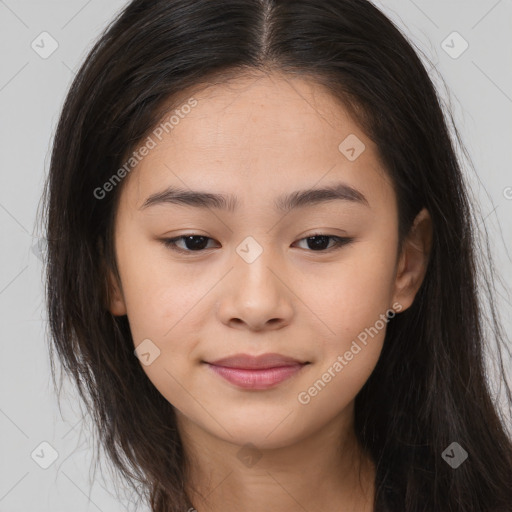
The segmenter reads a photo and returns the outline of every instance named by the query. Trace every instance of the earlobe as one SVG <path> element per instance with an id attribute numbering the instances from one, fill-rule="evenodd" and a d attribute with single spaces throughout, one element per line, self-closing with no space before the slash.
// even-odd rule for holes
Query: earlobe
<path id="1" fill-rule="evenodd" d="M 395 284 L 395 293 L 392 301 L 399 302 L 402 306 L 402 311 L 409 308 L 413 301 L 424 279 L 428 265 L 432 242 L 432 221 L 429 213 L 424 207 L 417 215 L 406 239 L 404 242 L 397 269 Z"/>
<path id="2" fill-rule="evenodd" d="M 108 308 L 112 315 L 117 316 L 122 316 L 127 314 L 127 312 L 123 294 L 118 283 L 116 279 L 111 271 L 109 271 L 108 278 Z"/>

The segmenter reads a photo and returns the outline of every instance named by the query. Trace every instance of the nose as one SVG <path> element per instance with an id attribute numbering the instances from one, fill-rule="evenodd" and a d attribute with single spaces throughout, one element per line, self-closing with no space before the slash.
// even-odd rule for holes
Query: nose
<path id="1" fill-rule="evenodd" d="M 256 331 L 281 329 L 290 323 L 294 312 L 292 299 L 294 295 L 290 288 L 290 279 L 276 263 L 275 257 L 268 251 L 264 251 L 256 260 L 249 263 L 240 258 L 235 261 L 235 267 L 228 275 L 218 305 L 217 313 L 223 323 L 231 327 Z"/>

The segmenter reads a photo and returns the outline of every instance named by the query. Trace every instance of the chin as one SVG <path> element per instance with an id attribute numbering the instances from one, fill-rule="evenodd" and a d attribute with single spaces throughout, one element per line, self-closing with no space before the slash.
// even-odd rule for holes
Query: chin
<path id="1" fill-rule="evenodd" d="M 239 421 L 233 420 L 228 421 L 226 429 L 229 434 L 217 425 L 215 428 L 217 435 L 227 442 L 231 443 L 240 447 L 251 446 L 259 450 L 266 450 L 284 448 L 301 440 L 307 434 L 303 431 L 297 430 L 297 425 L 287 421 L 294 415 L 289 415 L 286 419 L 286 413 L 278 418 L 270 420 L 262 418 L 258 423 L 240 419 Z"/>

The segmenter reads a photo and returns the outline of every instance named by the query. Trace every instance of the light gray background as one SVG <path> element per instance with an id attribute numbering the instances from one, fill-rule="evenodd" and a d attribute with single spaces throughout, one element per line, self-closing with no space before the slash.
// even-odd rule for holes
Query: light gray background
<path id="1" fill-rule="evenodd" d="M 0 512 L 46 512 L 97 511 L 108 512 L 128 510 L 127 504 L 111 494 L 112 484 L 108 473 L 95 475 L 91 468 L 92 436 L 85 428 L 73 389 L 69 386 L 62 405 L 62 418 L 51 383 L 45 336 L 45 315 L 43 303 L 42 264 L 37 246 L 36 215 L 44 178 L 48 169 L 51 140 L 66 93 L 76 72 L 99 33 L 126 2 L 121 0 L 0 0 L 0 40 L 2 64 L 0 68 L 0 142 L 1 146 L 0 237 L 2 248 L 0 255 L 1 381 L 0 410 Z M 455 118 L 476 169 L 467 171 L 483 220 L 481 226 L 487 229 L 498 270 L 505 285 L 509 287 L 512 280 L 511 242 L 512 238 L 512 81 L 512 2 L 508 0 L 375 0 L 375 4 L 391 18 L 434 64 L 433 76 L 441 95 L 453 110 Z M 43 441 L 50 443 L 58 453 L 58 459 L 47 469 L 42 469 L 30 456 Z M 458 31 L 470 46 L 460 57 L 454 59 L 445 52 L 441 43 L 454 31 Z M 58 49 L 44 60 L 30 46 L 44 30 L 58 42 Z M 508 334 L 512 326 L 510 298 L 504 288 L 500 293 L 500 309 Z M 49 457 L 49 449 L 36 450 L 42 460 Z M 448 91 L 435 73 L 436 68 L 444 80 Z M 460 42 L 448 43 L 458 50 Z"/>

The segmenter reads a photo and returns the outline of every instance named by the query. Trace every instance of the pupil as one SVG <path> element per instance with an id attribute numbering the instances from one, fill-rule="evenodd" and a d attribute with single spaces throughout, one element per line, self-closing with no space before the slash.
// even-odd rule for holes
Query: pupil
<path id="1" fill-rule="evenodd" d="M 313 246 L 309 248 L 324 249 L 328 246 L 328 239 L 329 237 L 322 235 L 323 236 L 318 236 L 308 237 L 308 241 L 313 241 L 314 248 Z M 327 241 L 327 244 L 324 243 Z"/>
<path id="2" fill-rule="evenodd" d="M 185 242 L 187 249 L 192 250 L 196 250 L 203 249 L 205 248 L 207 244 L 206 239 L 208 237 L 200 236 L 188 236 L 185 238 Z M 197 238 L 201 240 L 199 243 L 191 243 L 192 247 L 190 246 L 189 241 L 196 239 L 196 242 L 197 242 Z"/>

